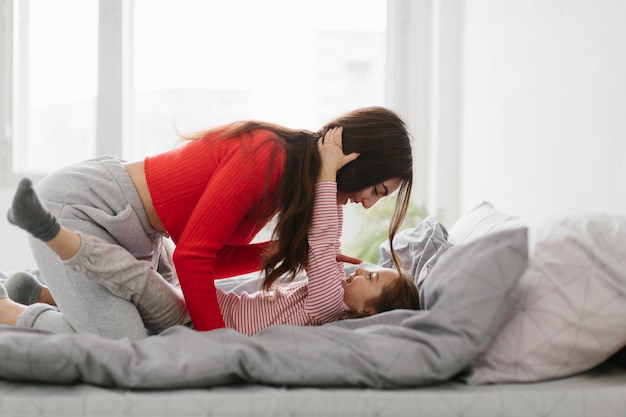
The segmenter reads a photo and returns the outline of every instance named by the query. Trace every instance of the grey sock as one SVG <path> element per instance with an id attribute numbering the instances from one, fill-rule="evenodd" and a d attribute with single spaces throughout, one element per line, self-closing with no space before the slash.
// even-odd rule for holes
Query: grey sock
<path id="1" fill-rule="evenodd" d="M 27 178 L 23 178 L 20 182 L 7 216 L 9 222 L 27 231 L 37 238 L 45 242 L 50 240 L 58 234 L 60 226 L 54 215 L 46 208 L 37 195 L 32 186 L 32 181 Z"/>
<path id="2" fill-rule="evenodd" d="M 7 298 L 8 296 L 6 289 L 3 283 L 1 281 L 0 284 L 0 299 Z"/>
<path id="3" fill-rule="evenodd" d="M 14 273 L 5 281 L 4 285 L 9 298 L 19 303 L 26 305 L 31 305 L 38 302 L 43 286 L 36 277 L 29 273 L 24 271 L 19 271 Z"/>

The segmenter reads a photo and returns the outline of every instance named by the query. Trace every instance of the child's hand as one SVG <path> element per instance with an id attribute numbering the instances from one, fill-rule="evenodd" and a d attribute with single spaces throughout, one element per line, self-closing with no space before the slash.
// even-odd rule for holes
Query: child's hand
<path id="1" fill-rule="evenodd" d="M 342 146 L 342 137 L 343 127 L 335 127 L 327 132 L 324 137 L 318 141 L 318 148 L 321 159 L 321 167 L 319 181 L 328 180 L 336 181 L 336 172 L 344 166 L 358 158 L 359 153 L 354 152 L 347 155 L 344 154 Z"/>

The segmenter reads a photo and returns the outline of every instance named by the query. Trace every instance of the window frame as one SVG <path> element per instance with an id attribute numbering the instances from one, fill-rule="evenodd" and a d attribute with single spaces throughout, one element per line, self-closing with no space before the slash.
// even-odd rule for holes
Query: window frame
<path id="1" fill-rule="evenodd" d="M 13 71 L 14 64 L 13 49 L 13 34 L 16 29 L 16 25 L 13 18 L 14 14 L 14 3 L 10 0 L 0 0 L 0 11 L 1 15 L 0 34 L 0 44 L 2 48 L 2 52 L 0 70 L 0 186 L 8 186 L 16 183 L 13 173 L 12 145 L 14 110 L 13 106 L 14 100 L 13 96 L 14 92 L 13 84 L 15 79 Z"/>
<path id="2" fill-rule="evenodd" d="M 96 154 L 122 155 L 124 143 L 129 136 L 129 128 L 132 115 L 132 81 L 131 76 L 132 62 L 131 15 L 133 0 L 99 0 L 98 5 L 99 10 L 98 45 L 98 87 L 96 125 Z M 22 176 L 27 175 L 37 182 L 44 175 L 28 172 L 17 176 L 13 171 L 13 143 L 25 130 L 25 120 L 19 116 L 29 104 L 23 99 L 18 100 L 16 94 L 21 91 L 25 91 L 28 86 L 18 85 L 27 81 L 19 77 L 20 69 L 28 66 L 28 42 L 27 38 L 28 10 L 29 0 L 0 0 L 1 18 L 0 44 L 2 45 L 2 57 L 0 68 L 0 127 L 0 187 L 14 187 Z M 14 46 L 17 38 L 26 40 L 17 51 Z"/>

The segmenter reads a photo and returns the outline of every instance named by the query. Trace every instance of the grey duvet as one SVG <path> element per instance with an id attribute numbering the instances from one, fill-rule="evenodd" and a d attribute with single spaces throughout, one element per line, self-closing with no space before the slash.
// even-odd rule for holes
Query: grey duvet
<path id="1" fill-rule="evenodd" d="M 58 335 L 0 326 L 0 380 L 63 384 L 87 384 L 105 387 L 155 390 L 212 387 L 243 384 L 296 387 L 380 388 L 385 389 L 416 387 L 454 380 L 472 384 L 543 381 L 575 375 L 599 365 L 626 344 L 623 332 L 614 331 L 626 318 L 626 249 L 622 249 L 626 231 L 626 218 L 596 216 L 553 220 L 489 234 L 459 245 L 447 242 L 447 230 L 431 219 L 426 219 L 418 227 L 400 234 L 397 246 L 420 287 L 420 301 L 425 309 L 419 311 L 397 310 L 357 320 L 346 320 L 318 327 L 273 326 L 249 338 L 229 329 L 201 332 L 178 326 L 140 341 L 112 340 L 89 334 Z"/>

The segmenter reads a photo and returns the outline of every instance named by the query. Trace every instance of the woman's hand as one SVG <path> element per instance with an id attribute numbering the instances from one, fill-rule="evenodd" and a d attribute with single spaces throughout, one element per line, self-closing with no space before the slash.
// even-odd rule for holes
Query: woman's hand
<path id="1" fill-rule="evenodd" d="M 340 253 L 339 252 L 336 256 L 336 261 L 338 262 L 354 264 L 360 264 L 363 262 L 360 258 L 353 257 Z"/>
<path id="2" fill-rule="evenodd" d="M 321 159 L 321 167 L 318 181 L 335 181 L 337 171 L 347 164 L 358 158 L 359 154 L 355 152 L 345 155 L 342 146 L 342 137 L 343 127 L 336 127 L 329 130 L 322 139 L 318 140 L 318 148 Z"/>

